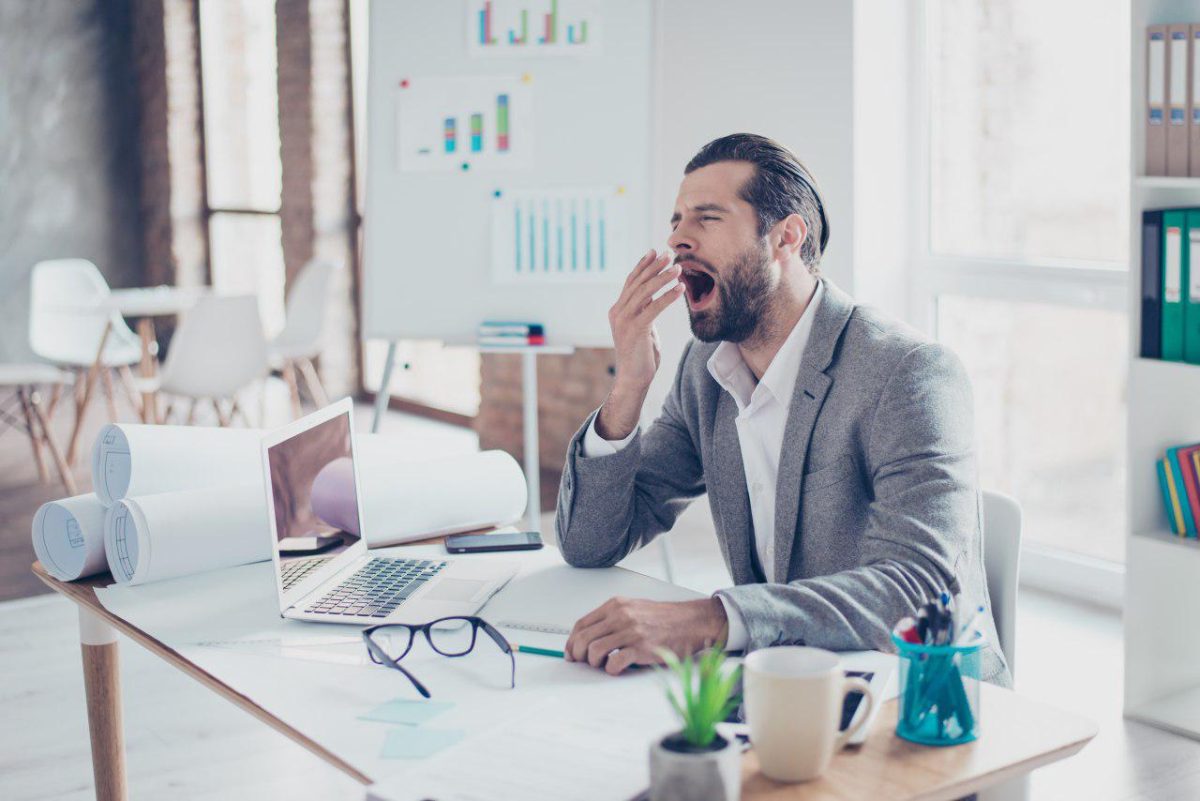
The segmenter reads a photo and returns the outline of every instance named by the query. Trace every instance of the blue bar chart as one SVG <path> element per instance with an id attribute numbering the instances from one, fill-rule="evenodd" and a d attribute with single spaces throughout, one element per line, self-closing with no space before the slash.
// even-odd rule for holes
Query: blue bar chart
<path id="1" fill-rule="evenodd" d="M 466 0 L 466 42 L 469 54 L 476 57 L 503 56 L 588 55 L 598 52 L 601 39 L 603 5 L 595 0 Z"/>
<path id="2" fill-rule="evenodd" d="M 622 189 L 609 187 L 565 190 L 498 190 L 493 201 L 492 228 L 492 274 L 496 281 L 506 283 L 522 281 L 553 282 L 622 281 L 629 270 L 627 239 L 627 199 Z"/>
<path id="3" fill-rule="evenodd" d="M 423 77 L 404 79 L 397 91 L 396 136 L 397 166 L 402 171 L 457 171 L 504 169 L 524 169 L 530 166 L 533 156 L 533 95 L 531 81 L 519 76 L 481 76 L 477 77 Z"/>

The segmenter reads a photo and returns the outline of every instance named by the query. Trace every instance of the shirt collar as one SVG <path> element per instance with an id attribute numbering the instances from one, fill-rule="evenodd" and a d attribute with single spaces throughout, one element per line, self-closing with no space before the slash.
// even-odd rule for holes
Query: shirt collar
<path id="1" fill-rule="evenodd" d="M 804 312 L 772 360 L 761 380 L 757 382 L 735 343 L 723 341 L 716 348 L 707 363 L 707 369 L 717 383 L 732 395 L 742 412 L 756 402 L 760 405 L 766 400 L 757 400 L 765 394 L 784 404 L 790 403 L 804 352 L 811 334 L 815 310 L 824 294 L 824 283 L 818 280 L 817 287 Z"/>

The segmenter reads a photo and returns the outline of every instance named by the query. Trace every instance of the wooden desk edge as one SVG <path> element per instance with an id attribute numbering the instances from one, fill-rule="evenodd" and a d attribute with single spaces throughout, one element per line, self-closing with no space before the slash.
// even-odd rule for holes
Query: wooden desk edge
<path id="1" fill-rule="evenodd" d="M 175 650 L 138 628 L 109 612 L 99 600 L 95 592 L 95 588 L 111 586 L 114 582 L 108 573 L 73 582 L 62 582 L 48 575 L 40 563 L 34 562 L 32 572 L 48 587 L 86 609 L 132 640 L 174 666 L 249 713 L 364 785 L 372 784 L 372 779 L 330 751 L 279 719 L 248 697 L 234 690 L 189 661 Z"/>

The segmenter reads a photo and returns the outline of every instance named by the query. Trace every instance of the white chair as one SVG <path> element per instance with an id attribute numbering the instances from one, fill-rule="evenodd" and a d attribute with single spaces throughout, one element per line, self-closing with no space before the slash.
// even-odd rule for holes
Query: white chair
<path id="1" fill-rule="evenodd" d="M 339 268 L 331 263 L 315 260 L 307 263 L 301 270 L 288 293 L 284 328 L 269 346 L 269 362 L 272 369 L 280 370 L 289 388 L 294 418 L 302 414 L 297 369 L 303 377 L 309 393 L 319 408 L 328 404 L 328 398 L 312 360 L 319 355 L 323 344 L 323 337 L 330 282 Z"/>
<path id="2" fill-rule="evenodd" d="M 237 393 L 262 379 L 267 369 L 267 348 L 256 297 L 252 295 L 230 296 L 213 295 L 202 297 L 182 319 L 175 332 L 160 374 L 152 378 L 137 380 L 138 391 L 154 393 L 149 420 L 165 423 L 174 407 L 170 402 L 162 416 L 158 415 L 158 394 L 191 399 L 187 422 L 193 422 L 198 401 L 209 400 L 214 408 L 220 425 L 227 427 L 238 413 L 248 425 L 249 421 L 238 404 Z M 228 410 L 221 404 L 229 401 Z"/>
<path id="3" fill-rule="evenodd" d="M 1000 647 L 1011 670 L 1015 676 L 1016 616 L 1022 519 L 1021 508 L 1015 499 L 997 492 L 983 491 L 983 531 L 986 580 Z"/>
<path id="4" fill-rule="evenodd" d="M 85 259 L 70 258 L 38 262 L 33 268 L 29 330 L 29 342 L 34 354 L 45 360 L 75 373 L 75 390 L 76 420 L 67 449 L 66 457 L 68 464 L 73 463 L 83 420 L 90 402 L 94 375 L 85 381 L 79 379 L 95 366 L 98 370 L 107 401 L 110 420 L 116 420 L 112 373 L 117 372 L 134 408 L 139 409 L 139 401 L 132 389 L 132 375 L 128 366 L 140 362 L 142 353 L 140 339 L 125 323 L 121 316 L 104 305 L 110 290 L 105 280 L 93 263 Z"/>
<path id="5" fill-rule="evenodd" d="M 986 580 L 999 644 L 1011 671 L 1015 675 L 1016 615 L 1022 521 L 1021 508 L 1015 499 L 997 492 L 982 491 L 983 531 Z M 1027 775 L 1002 782 L 978 794 L 978 801 L 1022 801 L 1029 796 L 1029 777 Z"/>
<path id="6" fill-rule="evenodd" d="M 26 364 L 0 364 L 0 386 L 13 389 L 22 417 L 18 418 L 5 407 L 12 405 L 13 397 L 0 404 L 0 419 L 11 427 L 25 430 L 29 437 L 40 480 L 46 484 L 49 480 L 49 474 L 42 451 L 43 445 L 49 450 L 59 477 L 69 495 L 76 495 L 75 482 L 68 466 L 53 437 L 48 420 L 52 415 L 63 388 L 71 384 L 72 375 L 48 364 L 30 363 Z M 49 409 L 43 412 L 39 387 L 53 386 Z"/>

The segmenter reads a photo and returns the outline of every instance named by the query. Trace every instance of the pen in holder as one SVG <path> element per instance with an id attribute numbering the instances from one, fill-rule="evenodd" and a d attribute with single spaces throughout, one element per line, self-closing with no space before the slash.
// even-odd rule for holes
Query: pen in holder
<path id="1" fill-rule="evenodd" d="M 916 743 L 937 746 L 957 745 L 977 739 L 979 728 L 980 658 L 986 639 L 980 634 L 964 644 L 928 645 L 909 642 L 893 632 L 892 637 L 899 654 L 899 707 L 896 731 L 897 736 Z"/>

